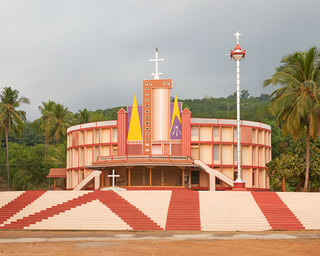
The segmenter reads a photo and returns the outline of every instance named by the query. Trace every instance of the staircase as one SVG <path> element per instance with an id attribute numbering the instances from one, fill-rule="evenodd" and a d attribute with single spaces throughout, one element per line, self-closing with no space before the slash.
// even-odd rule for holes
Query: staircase
<path id="1" fill-rule="evenodd" d="M 216 190 L 215 185 L 215 179 L 216 177 L 220 179 L 220 180 L 224 182 L 231 187 L 234 187 L 234 181 L 227 176 L 221 172 L 217 170 L 211 168 L 202 161 L 200 160 L 194 160 L 194 164 L 198 165 L 198 166 L 209 174 L 209 189 L 210 191 L 214 191 Z"/>
<path id="2" fill-rule="evenodd" d="M 87 194 L 86 194 L 79 197 L 60 204 L 53 206 L 50 208 L 45 209 L 18 220 L 12 222 L 3 226 L 4 227 L 0 227 L 2 229 L 22 229 L 36 223 L 48 218 L 66 211 L 96 199 L 96 192 L 92 192 Z"/>
<path id="3" fill-rule="evenodd" d="M 280 198 L 276 192 L 251 192 L 252 195 L 256 202 L 270 225 L 272 229 L 281 230 L 304 230 L 305 228 L 297 218 Z"/>
<path id="4" fill-rule="evenodd" d="M 294 214 L 300 221 L 306 229 L 316 229 L 320 230 L 320 193 L 318 192 L 307 193 L 303 192 L 276 192 L 280 198 L 291 210 Z"/>
<path id="5" fill-rule="evenodd" d="M 199 195 L 199 193 L 195 191 L 177 191 L 173 190 L 172 193 L 168 211 L 166 227 L 166 230 L 201 230 L 200 219 Z"/>
<path id="6" fill-rule="evenodd" d="M 23 209 L 28 205 L 33 202 L 46 192 L 47 191 L 26 191 L 16 198 L 3 206 L 3 207 L 0 208 L 0 224 L 4 223 L 7 220 Z"/>
<path id="7" fill-rule="evenodd" d="M 151 219 L 155 222 L 164 230 L 166 226 L 167 215 L 171 197 L 172 191 L 168 190 L 160 190 L 162 191 L 153 190 L 147 191 L 143 190 L 139 191 L 138 189 L 134 191 L 121 191 L 117 192 L 120 196 L 129 202 L 136 207 Z"/>
<path id="8" fill-rule="evenodd" d="M 58 191 L 39 191 L 17 192 L 0 192 L 0 229 L 24 229 L 43 230 L 50 229 L 57 230 L 61 229 L 76 230 L 187 230 L 220 231 L 254 231 L 275 229 L 276 230 L 292 230 L 319 229 L 320 225 L 320 193 L 288 193 L 236 191 L 193 191 L 185 189 L 153 191 Z"/>
<path id="9" fill-rule="evenodd" d="M 158 224 L 153 221 L 146 215 L 133 205 L 116 193 L 112 191 L 97 191 L 98 196 L 99 200 L 118 216 L 134 230 L 163 230 Z"/>
<path id="10" fill-rule="evenodd" d="M 100 188 L 100 177 L 102 172 L 100 171 L 94 170 L 96 171 L 93 171 L 78 184 L 73 190 L 76 191 L 83 190 L 87 189 L 89 185 L 93 183 L 94 185 L 94 190 L 96 190 Z"/>
<path id="11" fill-rule="evenodd" d="M 201 231 L 254 231 L 268 230 L 272 229 L 250 193 L 246 191 L 199 191 L 201 221 Z"/>

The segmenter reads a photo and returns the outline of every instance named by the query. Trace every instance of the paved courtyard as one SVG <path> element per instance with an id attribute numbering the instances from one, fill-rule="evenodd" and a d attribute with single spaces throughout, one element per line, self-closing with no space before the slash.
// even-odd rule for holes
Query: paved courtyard
<path id="1" fill-rule="evenodd" d="M 0 231 L 0 255 L 18 255 L 22 256 L 35 255 L 46 255 L 50 256 L 65 255 L 84 255 L 88 256 L 95 255 L 132 255 L 141 256 L 148 255 L 152 256 L 169 255 L 181 255 L 185 256 L 194 255 L 252 255 L 256 256 L 265 255 L 282 255 L 289 256 L 306 255 L 315 256 L 320 254 L 320 231 L 283 232 L 279 231 L 261 232 L 151 232 L 132 232 L 78 231 Z"/>

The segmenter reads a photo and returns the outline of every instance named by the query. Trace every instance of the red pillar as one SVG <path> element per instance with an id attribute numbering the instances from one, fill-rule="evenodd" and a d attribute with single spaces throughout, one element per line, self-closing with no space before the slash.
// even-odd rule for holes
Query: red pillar
<path id="1" fill-rule="evenodd" d="M 187 156 L 191 156 L 191 112 L 186 108 L 182 111 L 181 116 L 181 122 L 182 120 L 181 127 L 181 154 Z"/>
<path id="2" fill-rule="evenodd" d="M 127 153 L 127 113 L 122 107 L 117 113 L 117 135 L 118 151 L 118 155 L 126 155 Z"/>

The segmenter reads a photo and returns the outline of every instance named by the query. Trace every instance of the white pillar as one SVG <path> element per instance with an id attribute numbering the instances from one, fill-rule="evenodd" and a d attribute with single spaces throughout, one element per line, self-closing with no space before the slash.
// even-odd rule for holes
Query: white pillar
<path id="1" fill-rule="evenodd" d="M 237 177 L 236 182 L 243 182 L 241 172 L 241 136 L 240 117 L 240 60 L 237 60 L 236 63 L 236 82 L 237 102 L 237 167 L 237 173 L 238 173 Z"/>

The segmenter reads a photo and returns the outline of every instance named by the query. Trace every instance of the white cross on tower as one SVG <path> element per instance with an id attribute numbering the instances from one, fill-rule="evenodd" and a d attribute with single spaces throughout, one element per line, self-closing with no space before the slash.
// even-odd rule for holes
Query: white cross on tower
<path id="1" fill-rule="evenodd" d="M 154 75 L 154 79 L 160 79 L 160 75 L 162 75 L 162 73 L 159 73 L 158 70 L 158 62 L 162 62 L 165 60 L 163 59 L 159 59 L 158 56 L 158 49 L 156 46 L 155 50 L 156 48 L 156 54 L 155 52 L 156 57 L 153 61 L 153 59 L 150 59 L 150 62 L 155 62 L 156 64 L 156 72 L 151 74 L 153 77 Z"/>
<path id="2" fill-rule="evenodd" d="M 116 177 L 120 177 L 120 175 L 116 175 L 115 172 L 114 168 L 112 171 L 112 175 L 109 175 L 107 176 L 112 178 L 112 187 L 114 187 L 115 179 Z"/>
<path id="3" fill-rule="evenodd" d="M 237 31 L 234 35 L 236 36 L 237 40 L 237 44 L 239 44 L 239 38 L 242 34 L 239 33 L 238 30 Z"/>

